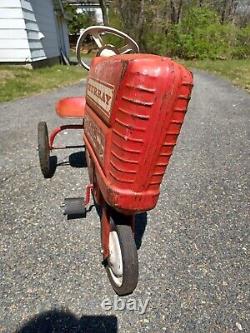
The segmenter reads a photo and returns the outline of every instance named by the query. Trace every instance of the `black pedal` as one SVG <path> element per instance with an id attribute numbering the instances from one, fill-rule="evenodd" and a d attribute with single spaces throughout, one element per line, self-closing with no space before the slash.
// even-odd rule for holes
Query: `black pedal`
<path id="1" fill-rule="evenodd" d="M 84 198 L 82 197 L 78 198 L 65 198 L 64 203 L 64 215 L 68 215 L 68 219 L 72 219 L 77 218 L 86 217 L 86 208 L 84 204 Z"/>

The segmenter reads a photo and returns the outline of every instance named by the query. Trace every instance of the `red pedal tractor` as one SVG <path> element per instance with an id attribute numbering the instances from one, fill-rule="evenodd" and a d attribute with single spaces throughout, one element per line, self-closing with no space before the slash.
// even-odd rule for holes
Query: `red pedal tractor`
<path id="1" fill-rule="evenodd" d="M 77 44 L 77 54 L 79 63 L 89 71 L 86 89 L 86 97 L 71 97 L 60 100 L 56 107 L 57 114 L 62 117 L 80 118 L 81 123 L 77 125 L 65 125 L 54 130 L 49 138 L 46 123 L 42 122 L 38 124 L 38 144 L 41 169 L 45 178 L 51 177 L 50 152 L 54 149 L 53 144 L 55 137 L 62 129 L 83 129 L 83 139 L 86 149 L 86 154 L 90 183 L 87 187 L 86 198 L 65 199 L 65 214 L 70 215 L 84 214 L 92 191 L 96 204 L 100 207 L 101 215 L 101 236 L 103 260 L 108 276 L 113 288 L 118 295 L 125 295 L 133 292 L 138 282 L 138 260 L 134 237 L 135 227 L 135 214 L 153 209 L 157 202 L 159 195 L 161 182 L 181 129 L 190 98 L 193 84 L 192 74 L 182 66 L 168 58 L 149 54 L 140 54 L 138 46 L 135 41 L 125 34 L 113 28 L 102 26 L 94 26 L 85 30 L 80 37 Z M 85 42 L 87 37 L 95 42 L 98 50 L 89 67 L 81 57 L 81 45 Z M 118 37 L 123 41 L 124 46 L 116 47 L 110 44 L 106 44 L 103 39 L 106 34 Z"/>

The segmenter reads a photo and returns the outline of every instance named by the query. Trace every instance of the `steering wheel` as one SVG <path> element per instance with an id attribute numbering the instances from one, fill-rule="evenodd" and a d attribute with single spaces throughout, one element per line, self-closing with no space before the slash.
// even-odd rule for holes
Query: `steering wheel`
<path id="1" fill-rule="evenodd" d="M 87 36 L 92 37 L 98 49 L 97 56 L 110 56 L 118 54 L 125 54 L 130 52 L 137 53 L 139 52 L 139 47 L 137 43 L 130 37 L 126 34 L 114 28 L 109 27 L 105 26 L 91 26 L 83 31 L 79 38 L 77 42 L 76 49 L 77 57 L 79 64 L 89 71 L 89 67 L 90 68 L 87 64 L 81 57 L 81 46 L 85 41 Z M 114 35 L 123 39 L 125 45 L 121 47 L 117 48 L 110 44 L 105 44 L 101 36 L 107 34 Z"/>

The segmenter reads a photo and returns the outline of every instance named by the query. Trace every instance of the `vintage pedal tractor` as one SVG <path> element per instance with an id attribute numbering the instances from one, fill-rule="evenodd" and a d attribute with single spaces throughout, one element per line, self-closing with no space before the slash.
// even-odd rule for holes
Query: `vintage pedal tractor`
<path id="1" fill-rule="evenodd" d="M 93 26 L 84 30 L 77 43 L 77 55 L 79 63 L 89 71 L 85 97 L 71 97 L 62 99 L 57 103 L 56 112 L 61 117 L 76 118 L 81 121 L 76 125 L 66 125 L 56 128 L 49 137 L 46 122 L 38 123 L 38 146 L 41 169 L 45 179 L 52 176 L 50 153 L 54 148 L 54 139 L 59 132 L 65 129 L 82 129 L 90 182 L 87 189 L 85 198 L 65 199 L 65 214 L 70 215 L 84 214 L 92 191 L 96 205 L 101 209 L 101 237 L 103 260 L 108 276 L 113 288 L 118 295 L 125 295 L 133 292 L 138 282 L 138 256 L 134 238 L 135 226 L 135 214 L 153 209 L 158 201 L 162 179 L 176 143 L 187 109 L 193 84 L 192 74 L 186 69 L 169 58 L 150 54 L 140 54 L 138 44 L 127 35 L 113 28 L 102 26 Z M 81 57 L 81 48 L 87 37 L 95 42 L 98 51 L 90 66 Z M 118 47 L 104 42 L 105 35 L 118 37 L 124 43 Z"/>

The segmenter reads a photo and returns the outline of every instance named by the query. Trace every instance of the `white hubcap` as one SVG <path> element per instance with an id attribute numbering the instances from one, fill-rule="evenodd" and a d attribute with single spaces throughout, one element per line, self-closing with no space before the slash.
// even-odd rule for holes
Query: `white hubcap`
<path id="1" fill-rule="evenodd" d="M 115 283 L 119 286 L 122 284 L 123 266 L 121 248 L 120 249 L 119 239 L 116 231 L 115 230 L 111 230 L 109 236 L 109 249 L 110 253 L 109 260 L 109 265 L 110 273 Z"/>

